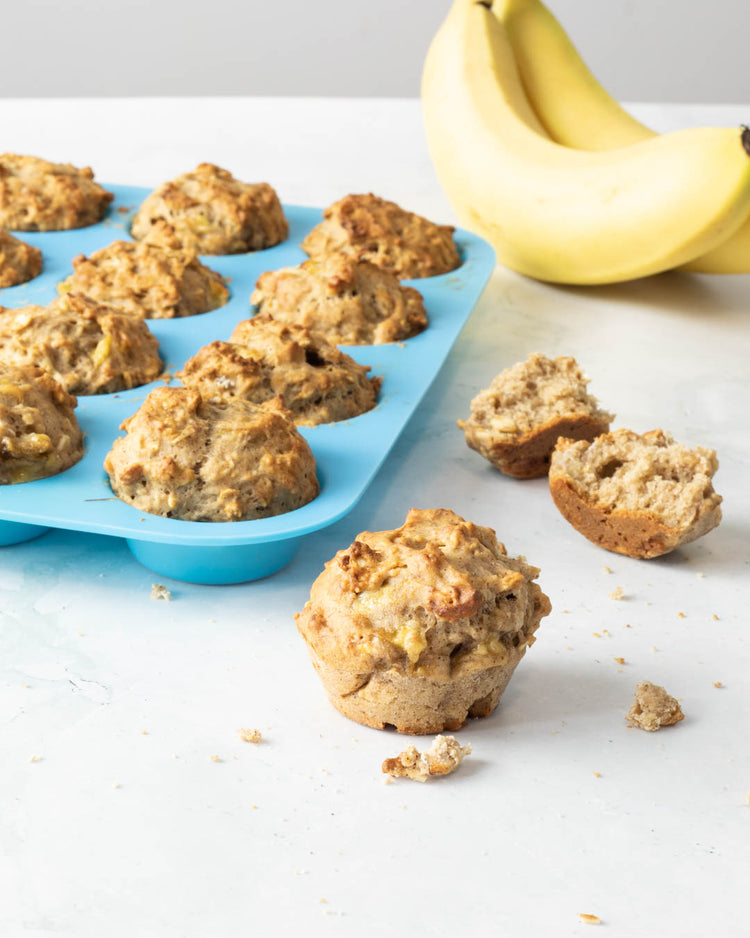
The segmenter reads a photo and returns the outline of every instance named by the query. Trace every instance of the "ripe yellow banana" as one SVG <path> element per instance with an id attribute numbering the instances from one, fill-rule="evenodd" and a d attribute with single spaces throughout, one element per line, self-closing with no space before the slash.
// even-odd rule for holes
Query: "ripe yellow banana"
<path id="1" fill-rule="evenodd" d="M 488 239 L 505 265 L 539 279 L 576 284 L 616 282 L 670 269 L 705 253 L 733 233 L 750 213 L 750 132 L 717 128 L 684 130 L 613 150 L 587 152 L 561 146 L 549 140 L 525 96 L 512 51 L 502 24 L 483 3 L 472 0 L 456 0 L 429 49 L 423 76 L 423 105 L 427 140 L 438 175 L 460 219 Z"/>
<path id="2" fill-rule="evenodd" d="M 492 11 L 504 27 L 513 51 L 526 95 L 539 120 L 552 140 L 569 147 L 595 151 L 625 146 L 656 137 L 656 133 L 632 117 L 600 84 L 583 61 L 559 22 L 541 0 L 492 0 Z M 750 273 L 750 217 L 735 233 L 712 250 L 685 265 L 689 270 L 713 273 Z"/>

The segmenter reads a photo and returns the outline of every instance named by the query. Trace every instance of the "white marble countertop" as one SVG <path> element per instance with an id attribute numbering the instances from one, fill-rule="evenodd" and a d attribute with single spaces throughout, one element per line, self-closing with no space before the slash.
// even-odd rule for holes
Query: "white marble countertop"
<path id="1" fill-rule="evenodd" d="M 750 856 L 750 722 L 748 609 L 750 277 L 662 276 L 618 286 L 582 289 L 540 285 L 499 267 L 452 355 L 361 503 L 335 526 L 312 536 L 291 566 L 263 582 L 211 588 L 165 580 L 171 602 L 151 599 L 152 576 L 117 539 L 61 531 L 0 551 L 0 935 L 131 938 L 419 934 L 573 936 L 585 928 L 578 913 L 596 913 L 612 938 L 747 936 L 747 878 Z M 398 526 L 410 506 L 447 507 L 496 530 L 508 549 L 542 568 L 540 583 L 554 605 L 495 714 L 460 731 L 474 752 L 458 773 L 435 783 L 383 782 L 379 764 L 409 740 L 349 723 L 328 705 L 293 623 L 322 564 L 361 530 Z M 151 186 L 208 159 L 244 178 L 269 180 L 287 202 L 324 205 L 349 191 L 373 190 L 437 220 L 453 220 L 427 158 L 417 101 L 233 100 L 0 101 L 4 148 L 93 166 L 99 180 Z M 661 425 L 683 443 L 715 447 L 722 464 L 715 485 L 724 498 L 724 523 L 707 537 L 660 560 L 641 562 L 603 552 L 575 533 L 551 504 L 544 481 L 518 482 L 499 475 L 466 446 L 455 422 L 496 372 L 534 352 L 575 355 L 591 378 L 591 389 L 622 425 L 641 431 Z M 636 683 L 648 678 L 681 698 L 686 720 L 654 735 L 627 728 L 625 718 Z M 747 108 L 649 106 L 634 109 L 656 128 L 747 120 Z M 258 727 L 264 736 L 259 746 L 240 741 L 239 727 Z"/>

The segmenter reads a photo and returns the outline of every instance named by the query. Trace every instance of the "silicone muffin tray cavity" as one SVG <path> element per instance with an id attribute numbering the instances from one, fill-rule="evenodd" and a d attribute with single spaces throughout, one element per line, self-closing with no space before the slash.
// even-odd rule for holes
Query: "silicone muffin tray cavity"
<path id="1" fill-rule="evenodd" d="M 28 541 L 52 528 L 70 529 L 125 538 L 137 561 L 158 574 L 195 583 L 220 584 L 249 581 L 273 574 L 291 561 L 305 535 L 338 521 L 359 500 L 435 377 L 473 309 L 495 265 L 494 251 L 486 242 L 469 232 L 457 230 L 455 236 L 463 264 L 452 273 L 408 282 L 423 294 L 429 323 L 424 332 L 404 342 L 377 346 L 347 346 L 345 351 L 384 379 L 378 403 L 372 411 L 347 421 L 299 430 L 309 443 L 315 457 L 322 492 L 314 501 L 290 513 L 257 520 L 221 523 L 182 521 L 144 513 L 114 496 L 102 464 L 124 420 L 137 410 L 147 393 L 161 381 L 120 393 L 79 397 L 76 414 L 85 436 L 85 455 L 79 463 L 59 475 L 31 482 L 0 486 L 0 546 Z M 217 339 L 227 340 L 236 324 L 254 314 L 248 299 L 261 272 L 301 263 L 307 257 L 298 244 L 321 217 L 321 209 L 284 205 L 290 227 L 289 238 L 277 247 L 249 254 L 200 257 L 202 261 L 228 279 L 231 296 L 225 307 L 200 315 L 170 320 L 146 320 L 159 342 L 166 373 L 173 374 L 202 346 Z M 56 285 L 72 272 L 71 259 L 79 253 L 88 255 L 118 239 L 130 239 L 129 228 L 133 214 L 150 189 L 106 185 L 116 196 L 102 223 L 81 230 L 42 233 L 18 232 L 18 236 L 43 250 L 43 273 L 30 283 L 0 291 L 0 306 L 15 308 L 31 304 L 48 304 L 57 294 Z"/>

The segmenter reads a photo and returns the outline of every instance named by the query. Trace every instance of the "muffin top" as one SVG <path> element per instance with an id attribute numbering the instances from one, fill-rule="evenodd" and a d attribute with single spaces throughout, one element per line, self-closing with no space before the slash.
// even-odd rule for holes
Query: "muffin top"
<path id="1" fill-rule="evenodd" d="M 244 399 L 260 404 L 278 396 L 297 424 L 310 426 L 352 418 L 374 408 L 381 382 L 379 378 L 368 378 L 369 367 L 362 366 L 318 335 L 301 326 L 279 322 L 266 316 L 257 316 L 236 325 L 229 342 L 216 341 L 202 348 L 177 374 L 185 386 L 195 388 L 208 400 Z"/>
<path id="2" fill-rule="evenodd" d="M 310 231 L 300 246 L 312 257 L 337 252 L 348 254 L 359 260 L 366 260 L 400 278 L 420 278 L 446 273 L 458 267 L 461 262 L 453 238 L 454 227 L 436 224 L 420 216 L 405 210 L 395 203 L 370 194 L 349 194 L 330 206 L 323 212 L 323 221 Z"/>
<path id="3" fill-rule="evenodd" d="M 8 232 L 0 230 L 0 289 L 25 283 L 37 276 L 42 271 L 42 254 L 40 250 L 15 237 Z"/>
<path id="4" fill-rule="evenodd" d="M 7 153 L 0 156 L 0 228 L 30 231 L 48 231 L 80 228 L 100 221 L 114 196 L 93 181 L 94 174 L 89 167 L 80 169 L 68 164 L 53 163 L 36 157 Z"/>
<path id="5" fill-rule="evenodd" d="M 0 356 L 8 363 L 37 365 L 54 376 L 68 392 L 87 395 L 109 393 L 143 385 L 158 378 L 163 368 L 159 355 L 158 343 L 143 320 L 102 305 L 83 296 L 68 294 L 55 300 L 47 307 L 31 306 L 14 309 L 0 309 Z"/>
<path id="6" fill-rule="evenodd" d="M 265 272 L 259 277 L 251 301 L 260 312 L 282 321 L 303 325 L 323 335 L 333 344 L 379 344 L 405 340 L 421 332 L 428 325 L 422 295 L 415 288 L 402 286 L 394 275 L 370 263 L 339 253 L 309 260 L 298 266 Z"/>
<path id="7" fill-rule="evenodd" d="M 192 252 L 170 249 L 144 242 L 116 241 L 87 257 L 81 254 L 73 258 L 73 274 L 57 286 L 60 293 L 78 293 L 123 312 L 151 319 L 168 319 L 200 314 L 225 305 L 230 294 L 221 275 L 202 264 Z"/>
<path id="8" fill-rule="evenodd" d="M 323 660 L 340 660 L 356 677 L 392 667 L 441 680 L 506 663 L 533 642 L 539 619 L 550 611 L 549 601 L 534 581 L 540 572 L 520 558 L 510 559 L 491 528 L 476 526 L 447 509 L 425 510 L 411 509 L 403 526 L 394 530 L 360 533 L 350 547 L 337 553 L 313 584 L 310 599 L 297 619 L 300 632 Z"/>
<path id="9" fill-rule="evenodd" d="M 54 475 L 77 463 L 83 454 L 83 438 L 74 412 L 77 402 L 50 374 L 33 365 L 16 365 L 0 360 L 0 484 L 21 483 Z"/>
<path id="10" fill-rule="evenodd" d="M 196 169 L 161 185 L 144 200 L 133 220 L 131 231 L 134 238 L 170 248 L 183 248 L 198 254 L 233 254 L 264 249 L 285 240 L 288 233 L 288 225 L 276 192 L 268 183 L 249 184 L 238 180 L 228 171 L 210 163 L 200 163 Z"/>
<path id="11" fill-rule="evenodd" d="M 204 400 L 198 392 L 188 388 L 161 386 L 151 391 L 138 411 L 120 425 L 127 435 L 116 440 L 104 463 L 113 491 L 122 499 L 142 511 L 182 520 L 228 522 L 266 517 L 297 509 L 315 498 L 319 491 L 313 454 L 286 411 L 271 404 L 261 406 L 245 401 L 214 402 Z"/>

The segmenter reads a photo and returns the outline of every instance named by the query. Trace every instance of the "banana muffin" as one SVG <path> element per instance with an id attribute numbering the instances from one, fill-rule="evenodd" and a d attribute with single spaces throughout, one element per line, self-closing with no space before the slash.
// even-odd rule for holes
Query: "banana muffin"
<path id="1" fill-rule="evenodd" d="M 258 404 L 279 397 L 298 425 L 310 426 L 348 419 L 370 410 L 375 406 L 381 382 L 378 377 L 368 378 L 369 367 L 360 365 L 323 338 L 301 326 L 282 323 L 265 316 L 257 316 L 237 324 L 229 342 L 215 341 L 199 350 L 177 374 L 185 386 L 195 388 L 207 401 L 242 399 Z"/>
<path id="2" fill-rule="evenodd" d="M 471 402 L 471 417 L 465 421 L 458 421 L 458 426 L 464 430 L 468 446 L 475 450 L 503 473 L 516 478 L 529 479 L 548 474 L 551 454 L 559 437 L 590 440 L 607 431 L 614 416 L 600 408 L 597 400 L 587 392 L 587 380 L 574 358 L 564 357 L 550 359 L 536 352 L 525 361 L 503 371 L 494 378 L 489 387 L 480 392 Z"/>
<path id="3" fill-rule="evenodd" d="M 79 169 L 69 164 L 61 164 L 30 156 L 7 153 L 0 156 L 0 228 L 28 231 L 49 231 L 74 229 L 94 224 L 101 220 L 114 196 L 93 181 L 94 175 L 90 168 Z"/>
<path id="4" fill-rule="evenodd" d="M 562 515 L 584 536 L 605 549 L 636 558 L 652 558 L 666 553 L 707 533 L 720 523 L 722 498 L 713 489 L 712 478 L 718 467 L 715 451 L 699 447 L 692 449 L 676 443 L 670 435 L 659 429 L 640 435 L 628 429 L 621 429 L 600 436 L 591 442 L 560 439 L 552 456 L 549 477 L 551 495 Z"/>
<path id="5" fill-rule="evenodd" d="M 48 307 L 36 306 L 0 310 L 0 357 L 7 362 L 20 365 L 33 364 L 50 373 L 70 394 L 89 395 L 109 393 L 143 385 L 159 378 L 163 369 L 157 341 L 143 320 L 97 303 L 83 296 L 69 294 L 54 300 Z"/>
<path id="6" fill-rule="evenodd" d="M 248 184 L 235 179 L 230 172 L 210 163 L 201 163 L 196 169 L 161 185 L 144 200 L 133 220 L 131 231 L 134 238 L 170 248 L 182 248 L 198 254 L 210 255 L 243 253 L 268 248 L 283 241 L 288 236 L 288 225 L 276 192 L 268 183 Z"/>
<path id="7" fill-rule="evenodd" d="M 87 257 L 81 254 L 73 258 L 73 274 L 57 286 L 60 294 L 71 292 L 84 295 L 100 303 L 114 307 L 119 311 L 151 319 L 167 319 L 198 315 L 225 305 L 230 294 L 222 276 L 201 263 L 193 252 L 170 249 L 144 242 L 116 241 Z"/>
<path id="8" fill-rule="evenodd" d="M 298 266 L 265 272 L 259 278 L 250 300 L 261 312 L 281 321 L 300 324 L 316 331 L 335 344 L 380 344 L 405 340 L 423 331 L 428 323 L 421 294 L 415 288 L 402 286 L 394 275 L 373 265 L 342 254 L 334 254 L 304 262 Z"/>
<path id="9" fill-rule="evenodd" d="M 8 232 L 0 230 L 0 288 L 12 287 L 29 281 L 38 276 L 42 268 L 42 254 L 40 250 L 15 237 Z"/>
<path id="10" fill-rule="evenodd" d="M 77 401 L 48 373 L 33 365 L 16 365 L 0 360 L 0 485 L 22 483 L 55 475 L 69 468 L 79 461 L 83 454 L 83 437 L 75 415 Z"/>
<path id="11" fill-rule="evenodd" d="M 476 526 L 448 510 L 410 510 L 401 529 L 359 534 L 351 546 L 330 559 L 312 586 L 309 600 L 295 619 L 332 705 L 347 717 L 374 728 L 394 727 L 401 733 L 426 734 L 458 729 L 471 717 L 487 716 L 494 710 L 519 661 L 533 641 L 541 619 L 550 612 L 550 602 L 534 581 L 540 572 L 520 558 L 510 558 L 490 528 Z"/>
<path id="12" fill-rule="evenodd" d="M 400 278 L 421 278 L 446 273 L 460 266 L 461 261 L 453 237 L 454 227 L 446 225 L 439 225 L 404 209 L 395 203 L 370 194 L 350 194 L 325 209 L 322 222 L 313 228 L 300 244 L 309 256 L 316 258 L 326 254 L 341 252 L 360 260 L 366 260 Z"/>
<path id="13" fill-rule="evenodd" d="M 285 409 L 268 404 L 261 406 L 240 400 L 217 402 L 204 400 L 198 392 L 188 388 L 161 386 L 151 391 L 138 411 L 120 425 L 127 435 L 116 440 L 104 463 L 114 494 L 141 511 L 190 521 L 225 522 L 262 518 L 289 512 L 310 502 L 319 494 L 314 457 Z"/>

